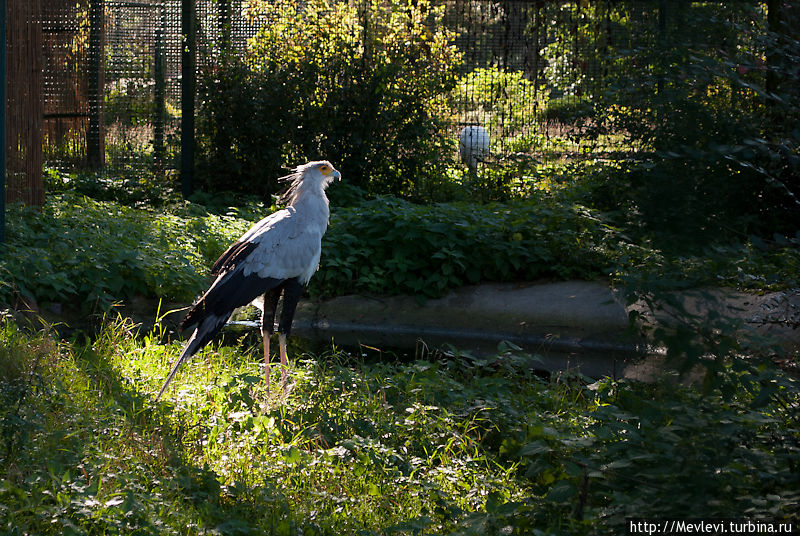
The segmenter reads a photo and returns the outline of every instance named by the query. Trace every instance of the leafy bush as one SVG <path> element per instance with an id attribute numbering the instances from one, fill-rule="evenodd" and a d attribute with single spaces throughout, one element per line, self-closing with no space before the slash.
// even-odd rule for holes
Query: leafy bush
<path id="1" fill-rule="evenodd" d="M 152 97 L 153 89 L 153 81 L 146 78 L 124 78 L 113 81 L 105 97 L 105 106 L 104 111 L 106 120 L 109 124 L 118 123 L 125 126 L 133 126 L 152 122 L 156 108 Z"/>
<path id="2" fill-rule="evenodd" d="M 332 296 L 358 292 L 414 295 L 436 297 L 457 286 L 489 281 L 528 281 L 539 278 L 598 278 L 613 273 L 618 280 L 633 273 L 650 274 L 663 281 L 679 281 L 696 285 L 723 284 L 748 288 L 785 288 L 797 282 L 798 253 L 795 236 L 771 246 L 759 241 L 743 247 L 719 249 L 700 257 L 671 257 L 635 244 L 578 202 L 577 187 L 568 196 L 552 181 L 553 192 L 533 191 L 534 200 L 481 204 L 463 202 L 431 205 L 418 205 L 385 196 L 353 207 L 335 207 L 323 245 L 321 268 L 310 283 L 311 296 Z M 68 192 L 50 196 L 41 211 L 10 205 L 5 259 L 0 262 L 0 302 L 9 303 L 16 291 L 42 301 L 72 302 L 90 308 L 137 295 L 190 302 L 207 284 L 204 275 L 219 255 L 252 224 L 276 208 L 254 202 L 234 209 L 215 199 L 214 209 L 190 203 L 154 209 L 126 208 L 112 201 L 98 201 Z"/>
<path id="3" fill-rule="evenodd" d="M 444 144 L 438 111 L 443 105 L 442 95 L 453 86 L 460 54 L 449 43 L 449 33 L 436 23 L 442 18 L 442 9 L 424 1 L 367 2 L 364 11 L 345 3 L 281 1 L 249 3 L 249 15 L 263 24 L 260 33 L 251 41 L 245 58 L 224 56 L 215 68 L 203 73 L 198 128 L 199 155 L 198 170 L 206 189 L 273 193 L 278 189 L 275 180 L 284 164 L 297 164 L 310 159 L 327 158 L 340 168 L 346 180 L 369 191 L 413 195 L 415 182 L 433 181 Z"/>
<path id="4" fill-rule="evenodd" d="M 70 192 L 85 196 L 101 201 L 113 201 L 129 207 L 153 208 L 180 202 L 179 193 L 173 189 L 174 183 L 173 178 L 138 170 L 134 173 L 128 174 L 120 173 L 116 170 L 111 171 L 107 170 L 101 174 L 90 172 L 80 172 L 66 173 L 56 169 L 50 168 L 45 170 L 44 184 L 48 195 L 56 195 Z"/>
<path id="5" fill-rule="evenodd" d="M 567 96 L 559 98 L 550 99 L 538 115 L 539 119 L 545 122 L 550 122 L 554 121 L 564 124 L 573 124 L 591 116 L 593 106 L 589 98 L 585 97 L 571 96 Z"/>
<path id="6" fill-rule="evenodd" d="M 50 197 L 41 211 L 17 205 L 9 206 L 9 222 L 5 257 L 0 265 L 6 285 L 0 289 L 4 301 L 8 302 L 10 292 L 19 292 L 42 302 L 57 301 L 82 303 L 86 307 L 102 305 L 138 294 L 190 301 L 205 284 L 203 275 L 207 268 L 229 243 L 239 236 L 249 223 L 233 217 L 208 214 L 178 215 L 124 207 L 112 202 L 103 202 L 70 194 Z"/>
<path id="7" fill-rule="evenodd" d="M 614 255 L 610 243 L 615 234 L 583 207 L 560 204 L 551 198 L 504 204 L 453 203 L 422 206 L 390 198 L 380 198 L 357 207 L 337 209 L 333 214 L 330 229 L 324 238 L 321 271 L 311 280 L 312 293 L 329 295 L 362 292 L 440 296 L 449 289 L 461 285 L 489 281 L 530 280 L 542 277 L 601 277 Z"/>
<path id="8" fill-rule="evenodd" d="M 496 67 L 475 69 L 460 78 L 452 94 L 453 107 L 466 113 L 467 122 L 479 124 L 505 138 L 527 130 L 531 125 L 527 108 L 533 105 L 536 98 L 536 89 L 533 83 L 527 79 L 521 71 L 505 71 Z"/>
<path id="9" fill-rule="evenodd" d="M 579 63 L 578 52 L 571 45 L 569 39 L 557 39 L 544 47 L 541 52 L 547 63 L 543 73 L 550 93 L 549 98 L 556 100 L 566 97 L 582 96 L 586 80 L 586 73 L 574 67 Z M 569 9 L 565 7 L 561 9 Z"/>
<path id="10" fill-rule="evenodd" d="M 536 201 L 496 204 L 457 203 L 422 206 L 392 198 L 379 198 L 350 208 L 338 207 L 333 212 L 330 228 L 324 238 L 320 272 L 311 280 L 311 294 L 329 296 L 357 292 L 404 293 L 437 297 L 456 286 L 484 281 L 528 280 L 540 277 L 601 277 L 614 262 L 616 245 L 612 246 L 614 233 L 583 207 L 565 204 L 547 196 Z M 50 197 L 41 212 L 15 205 L 11 206 L 6 260 L 0 265 L 6 285 L 0 288 L 0 298 L 7 302 L 15 291 L 42 301 L 75 301 L 102 305 L 137 294 L 189 301 L 204 287 L 206 270 L 233 240 L 274 208 L 255 205 L 240 209 L 224 209 L 222 215 L 191 204 L 158 210 L 126 208 L 118 204 L 67 193 Z"/>

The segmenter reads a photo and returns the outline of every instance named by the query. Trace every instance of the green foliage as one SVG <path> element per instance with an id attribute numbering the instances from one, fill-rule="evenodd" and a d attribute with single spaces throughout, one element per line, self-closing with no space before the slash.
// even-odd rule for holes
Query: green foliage
<path id="1" fill-rule="evenodd" d="M 503 137 L 510 136 L 528 129 L 530 119 L 527 109 L 532 106 L 536 99 L 536 87 L 519 71 L 507 71 L 493 67 L 489 68 L 478 68 L 460 77 L 451 95 L 452 106 L 466 114 L 466 122 L 479 124 Z"/>
<path id="2" fill-rule="evenodd" d="M 6 409 L 0 417 L 0 459 L 5 459 L 18 453 L 30 440 L 30 428 L 26 406 L 26 398 L 41 393 L 44 387 L 41 369 L 50 366 L 54 346 L 53 342 L 45 338 L 36 339 L 25 345 L 20 345 L 20 340 L 24 338 L 14 322 L 3 313 L 0 329 L 0 399 L 0 405 Z"/>
<path id="3" fill-rule="evenodd" d="M 707 259 L 649 260 L 647 266 L 639 266 L 617 277 L 617 288 L 626 301 L 632 326 L 646 336 L 653 346 L 666 349 L 667 367 L 684 375 L 703 373 L 703 393 L 719 391 L 727 402 L 741 388 L 757 396 L 756 403 L 764 403 L 780 384 L 772 369 L 772 359 L 779 358 L 789 362 L 796 361 L 798 354 L 781 346 L 781 341 L 759 332 L 757 318 L 749 318 L 726 307 L 726 291 L 713 286 L 731 272 L 731 265 L 713 266 L 718 257 L 709 254 Z M 752 259 L 745 258 L 734 264 L 737 282 L 763 284 L 797 285 L 797 273 L 793 270 L 800 260 L 799 251 L 788 249 L 790 273 L 773 273 L 774 267 L 768 269 L 769 257 L 760 259 L 768 261 L 758 269 L 770 278 L 759 280 L 750 273 Z M 791 326 L 791 315 L 787 313 L 787 327 Z M 683 264 L 680 272 L 671 263 Z"/>
<path id="4" fill-rule="evenodd" d="M 616 259 L 615 233 L 584 207 L 544 194 L 539 200 L 501 204 L 450 203 L 429 206 L 413 204 L 393 198 L 381 198 L 351 207 L 335 207 L 328 232 L 324 238 L 320 272 L 312 279 L 310 294 L 317 296 L 364 292 L 439 296 L 459 285 L 490 281 L 528 280 L 543 277 L 599 277 Z M 0 295 L 7 303 L 14 291 L 43 302 L 81 302 L 85 309 L 141 295 L 189 302 L 204 287 L 206 271 L 223 251 L 251 225 L 276 208 L 253 203 L 237 210 L 217 203 L 213 212 L 196 203 L 155 208 L 126 208 L 113 201 L 99 201 L 70 192 L 50 196 L 42 212 L 15 205 L 10 207 L 7 254 L 0 267 L 6 275 Z M 79 191 L 96 189 L 99 183 L 77 177 L 69 183 Z M 130 199 L 124 188 L 104 192 L 104 196 Z"/>
<path id="5" fill-rule="evenodd" d="M 604 90 L 596 94 L 598 115 L 589 126 L 594 133 L 627 132 L 633 144 L 646 152 L 627 166 L 629 172 L 620 177 L 621 193 L 631 201 L 641 223 L 671 242 L 705 244 L 752 232 L 763 234 L 796 232 L 800 168 L 800 133 L 797 129 L 798 71 L 788 67 L 800 50 L 800 40 L 792 29 L 793 10 L 783 9 L 785 18 L 780 28 L 766 28 L 761 4 L 739 4 L 732 6 L 713 3 L 675 3 L 666 10 L 664 31 L 637 26 L 633 7 L 629 18 L 619 20 L 627 26 L 630 42 L 608 45 L 618 56 L 620 64 L 610 70 Z M 623 66 L 633 64 L 641 67 L 636 84 L 630 84 L 631 72 Z M 768 50 L 768 62 L 762 55 Z"/>
<path id="6" fill-rule="evenodd" d="M 25 333 L 6 320 L 0 333 L 0 370 L 19 371 L 0 378 L 2 397 L 17 379 L 37 378 L 19 403 L 0 405 L 2 473 L 0 477 L 0 524 L 9 531 L 35 534 L 172 533 L 362 534 L 604 534 L 624 532 L 627 517 L 738 517 L 790 520 L 800 505 L 796 483 L 800 427 L 795 410 L 800 400 L 797 381 L 770 370 L 776 382 L 765 398 L 738 386 L 723 400 L 715 390 L 704 396 L 668 377 L 649 385 L 606 378 L 590 384 L 569 373 L 542 380 L 530 371 L 536 360 L 503 343 L 495 356 L 481 358 L 453 351 L 428 362 L 367 364 L 338 350 L 317 357 L 304 354 L 291 368 L 292 386 L 286 397 L 265 394 L 260 365 L 253 355 L 225 347 L 205 350 L 176 377 L 164 403 L 155 408 L 150 400 L 179 350 L 178 344 L 160 344 L 161 331 L 136 338 L 130 324 L 120 319 L 107 325 L 94 342 L 56 343 L 43 333 Z"/>
<path id="7" fill-rule="evenodd" d="M 45 168 L 44 181 L 46 190 L 49 195 L 61 194 L 69 192 L 92 198 L 99 201 L 113 201 L 129 207 L 139 207 L 145 209 L 158 207 L 179 202 L 178 193 L 173 190 L 173 177 L 166 177 L 151 173 L 138 172 L 124 175 L 114 171 L 107 171 L 103 173 L 77 172 L 67 173 L 51 168 Z"/>
<path id="8" fill-rule="evenodd" d="M 485 281 L 531 280 L 544 277 L 564 278 L 601 276 L 614 257 L 610 243 L 615 235 L 584 207 L 566 205 L 544 196 L 536 201 L 479 205 L 468 203 L 417 205 L 391 198 L 380 198 L 352 208 L 339 208 L 332 216 L 330 229 L 323 239 L 323 255 L 320 272 L 312 279 L 311 293 L 331 295 L 358 292 L 393 294 L 403 293 L 436 297 L 453 287 Z"/>
<path id="9" fill-rule="evenodd" d="M 108 125 L 118 123 L 123 126 L 128 127 L 152 123 L 156 108 L 152 96 L 153 82 L 147 78 L 126 78 L 115 80 L 105 96 L 105 107 L 104 111 Z"/>
<path id="10" fill-rule="evenodd" d="M 624 527 L 626 518 L 644 515 L 675 517 L 728 516 L 738 512 L 786 519 L 800 498 L 794 491 L 778 500 L 772 485 L 786 486 L 794 470 L 789 460 L 797 445 L 796 435 L 774 450 L 770 447 L 772 433 L 779 433 L 780 423 L 794 420 L 776 403 L 773 410 L 753 409 L 749 395 L 744 392 L 728 404 L 715 397 L 702 398 L 690 389 L 675 389 L 674 385 L 641 386 L 603 379 L 574 394 L 577 404 L 591 409 L 577 419 L 541 414 L 530 424 L 524 441 L 505 440 L 504 450 L 522 457 L 524 472 L 532 478 L 547 501 L 560 506 L 563 513 L 582 516 L 588 523 L 601 518 L 604 530 L 614 526 Z M 753 469 L 763 475 L 763 487 L 751 487 Z M 795 435 L 798 427 L 795 422 L 789 426 Z"/>
<path id="11" fill-rule="evenodd" d="M 207 189 L 275 193 L 281 165 L 297 164 L 310 159 L 329 158 L 342 172 L 347 181 L 369 191 L 413 195 L 415 185 L 436 178 L 436 168 L 444 143 L 439 116 L 443 95 L 453 86 L 460 55 L 449 42 L 449 33 L 438 25 L 443 10 L 425 1 L 368 2 L 363 11 L 345 3 L 330 4 L 321 0 L 301 3 L 289 0 L 278 2 L 250 2 L 249 15 L 263 23 L 260 33 L 251 41 L 245 58 L 224 55 L 218 66 L 203 74 L 198 129 L 200 149 L 199 172 Z"/>
<path id="12" fill-rule="evenodd" d="M 573 67 L 579 62 L 578 52 L 573 47 L 569 39 L 559 39 L 550 43 L 542 49 L 541 53 L 547 61 L 543 74 L 550 92 L 550 99 L 559 100 L 568 97 L 581 96 L 586 79 L 585 73 Z"/>
<path id="13" fill-rule="evenodd" d="M 180 216 L 173 213 L 127 208 L 115 203 L 99 201 L 71 194 L 50 197 L 41 211 L 18 205 L 9 206 L 9 222 L 4 258 L 0 267 L 4 275 L 3 301 L 8 302 L 10 292 L 18 292 L 42 302 L 81 302 L 84 309 L 102 308 L 115 301 L 137 295 L 156 296 L 189 302 L 203 287 L 205 270 L 227 246 L 245 230 L 249 222 L 237 218 L 204 213 Z"/>
<path id="14" fill-rule="evenodd" d="M 569 96 L 553 99 L 549 99 L 539 115 L 540 119 L 545 122 L 557 122 L 563 124 L 575 124 L 592 115 L 593 106 L 589 98 L 585 97 Z"/>
<path id="15" fill-rule="evenodd" d="M 17 437 L 13 450 L 5 440 L 1 449 L 3 471 L 0 475 L 0 523 L 8 533 L 65 534 L 160 534 L 168 527 L 184 530 L 190 525 L 199 533 L 209 524 L 216 526 L 237 517 L 236 508 L 224 504 L 214 474 L 202 468 L 180 463 L 181 459 L 173 454 L 174 436 L 170 423 L 146 407 L 146 401 L 132 388 L 131 383 L 114 372 L 109 363 L 110 354 L 97 352 L 92 346 L 57 343 L 44 333 L 27 334 L 4 322 L 0 336 L 0 367 L 11 351 L 23 354 L 30 379 L 26 397 L 14 406 L 4 406 L 1 413 L 5 432 L 11 430 Z M 105 332 L 96 342 L 97 348 L 106 349 L 130 336 L 129 326 L 118 325 L 116 332 Z M 10 384 L 4 376 L 0 381 L 0 394 L 4 394 Z M 9 416 L 17 417 L 9 428 Z"/>
<path id="16" fill-rule="evenodd" d="M 583 205 L 605 195 L 592 177 L 581 183 L 565 183 L 559 175 L 529 181 L 537 187 L 527 194 L 535 200 L 480 204 L 466 202 L 417 205 L 389 197 L 333 209 L 330 228 L 324 238 L 320 270 L 312 279 L 309 294 L 317 297 L 362 292 L 436 297 L 463 284 L 520 280 L 613 277 L 619 279 L 638 273 L 658 273 L 657 279 L 695 285 L 723 284 L 739 288 L 778 289 L 796 284 L 800 258 L 795 244 L 799 238 L 778 236 L 769 242 L 755 238 L 743 246 L 717 247 L 695 256 L 668 255 L 636 242 L 648 243 L 640 235 L 634 240 L 604 222 L 619 220 L 619 215 L 600 214 Z M 72 302 L 87 310 L 138 295 L 190 302 L 206 285 L 205 272 L 228 246 L 255 222 L 275 209 L 249 199 L 238 209 L 229 205 L 244 200 L 224 197 L 197 199 L 210 204 L 184 203 L 154 208 L 127 208 L 112 200 L 100 201 L 69 191 L 50 197 L 41 211 L 14 205 L 9 207 L 6 255 L 0 264 L 0 300 L 11 304 L 14 292 L 30 296 L 41 302 Z M 79 191 L 94 191 L 105 183 L 74 176 L 67 185 Z M 143 192 L 111 188 L 102 196 L 139 200 Z M 359 193 L 345 190 L 343 194 L 357 200 Z M 524 181 L 514 187 L 529 188 Z M 486 173 L 485 180 L 498 181 Z"/>

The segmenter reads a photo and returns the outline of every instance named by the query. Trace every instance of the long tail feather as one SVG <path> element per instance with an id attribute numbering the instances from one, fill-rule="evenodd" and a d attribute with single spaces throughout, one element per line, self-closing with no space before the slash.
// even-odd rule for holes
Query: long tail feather
<path id="1" fill-rule="evenodd" d="M 162 387 L 155 399 L 157 403 L 173 378 L 182 365 L 187 361 L 203 347 L 207 341 L 203 341 L 204 337 L 198 337 L 199 327 L 191 336 L 179 357 L 174 364 L 170 372 L 166 378 Z"/>

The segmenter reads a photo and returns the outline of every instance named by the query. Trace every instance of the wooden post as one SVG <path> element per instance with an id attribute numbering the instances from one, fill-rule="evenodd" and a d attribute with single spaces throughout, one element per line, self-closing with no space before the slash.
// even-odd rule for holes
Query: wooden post
<path id="1" fill-rule="evenodd" d="M 195 135 L 194 129 L 195 121 L 196 75 L 196 28 L 194 0 L 182 0 L 182 89 L 181 106 L 182 110 L 181 127 L 181 173 L 182 193 L 185 198 L 190 197 L 193 191 Z"/>
<path id="2" fill-rule="evenodd" d="M 87 139 L 87 158 L 89 167 L 96 170 L 103 169 L 105 162 L 105 136 L 104 113 L 104 98 L 105 90 L 104 73 L 105 25 L 104 0 L 90 0 L 89 33 L 89 71 L 88 90 L 89 96 L 89 125 Z"/>

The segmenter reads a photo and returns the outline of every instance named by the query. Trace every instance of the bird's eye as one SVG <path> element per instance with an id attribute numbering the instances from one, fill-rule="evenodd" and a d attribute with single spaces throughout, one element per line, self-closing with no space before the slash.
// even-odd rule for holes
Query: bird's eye
<path id="1" fill-rule="evenodd" d="M 331 173 L 331 168 L 329 167 L 330 166 L 324 165 L 320 167 L 320 170 L 323 175 L 327 175 Z"/>

